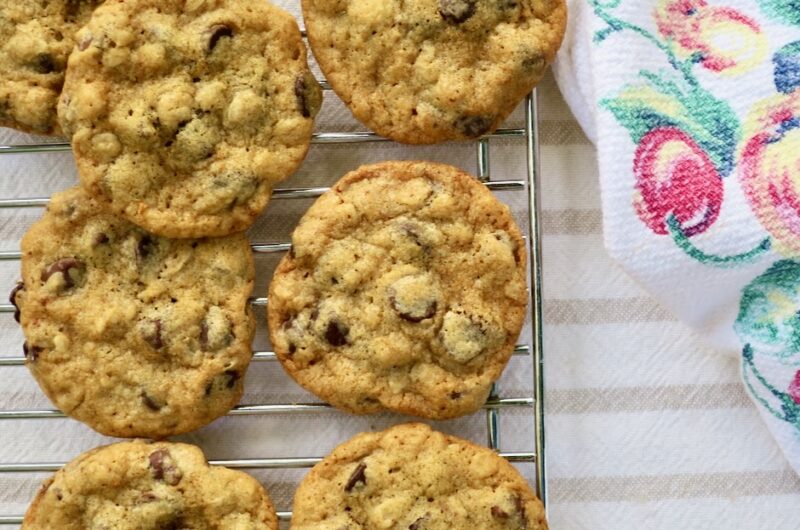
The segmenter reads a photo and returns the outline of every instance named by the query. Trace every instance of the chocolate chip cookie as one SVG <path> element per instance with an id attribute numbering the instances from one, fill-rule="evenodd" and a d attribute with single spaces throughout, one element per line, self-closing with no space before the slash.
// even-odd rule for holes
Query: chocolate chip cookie
<path id="1" fill-rule="evenodd" d="M 311 206 L 292 235 L 293 250 L 281 260 L 269 289 L 268 320 L 273 347 L 284 368 L 300 384 L 337 407 L 356 413 L 373 413 L 384 409 L 430 418 L 451 418 L 478 410 L 509 359 L 523 323 L 527 299 L 525 246 L 508 208 L 497 200 L 483 184 L 455 167 L 427 162 L 387 162 L 365 166 L 348 174 Z"/>
<path id="2" fill-rule="evenodd" d="M 321 104 L 321 89 L 308 69 L 305 47 L 294 17 L 263 0 L 108 0 L 77 35 L 77 48 L 70 57 L 64 89 L 58 108 L 64 131 L 70 136 L 82 183 L 91 194 L 108 200 L 115 211 L 151 232 L 168 237 L 219 236 L 246 229 L 266 206 L 274 185 L 294 171 L 307 153 L 313 128 L 313 120 Z"/>
<path id="3" fill-rule="evenodd" d="M 16 128 L 28 132 L 47 135 L 60 135 L 56 111 L 56 104 L 62 88 L 68 57 L 74 45 L 74 34 L 89 18 L 92 11 L 103 0 L 58 0 L 36 1 L 0 0 L 0 126 Z"/>
<path id="4" fill-rule="evenodd" d="M 22 282 L 10 296 L 17 306 L 25 337 L 26 364 L 46 394 L 60 410 L 108 436 L 160 438 L 197 429 L 229 411 L 241 397 L 245 372 L 252 355 L 251 344 L 255 324 L 248 301 L 254 282 L 254 264 L 248 240 L 241 234 L 216 239 L 174 240 L 154 236 L 108 211 L 79 187 L 54 195 L 43 218 L 33 225 L 22 240 Z"/>
<path id="5" fill-rule="evenodd" d="M 309 472 L 295 493 L 291 530 L 368 530 L 380 528 L 424 530 L 547 530 L 544 509 L 524 479 L 512 465 L 492 451 L 458 438 L 440 433 L 423 424 L 404 424 L 381 432 L 361 434 L 342 444 Z"/>
<path id="6" fill-rule="evenodd" d="M 426 144 L 452 139 L 474 138 L 494 131 L 542 77 L 546 67 L 554 58 L 565 31 L 566 11 L 564 0 L 301 0 L 311 48 L 331 86 L 360 121 L 379 134 L 403 143 Z"/>
<path id="7" fill-rule="evenodd" d="M 22 530 L 102 530 L 181 529 L 206 530 L 219 529 L 278 530 L 278 522 L 274 508 L 265 490 L 254 478 L 243 472 L 215 466 L 209 466 L 201 450 L 196 446 L 179 443 L 130 441 L 97 448 L 80 455 L 44 482 L 28 510 L 22 526 Z"/>

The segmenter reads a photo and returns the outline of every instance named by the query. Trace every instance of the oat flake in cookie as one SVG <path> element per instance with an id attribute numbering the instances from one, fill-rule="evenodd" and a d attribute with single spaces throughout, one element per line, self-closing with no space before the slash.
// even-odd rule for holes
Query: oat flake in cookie
<path id="1" fill-rule="evenodd" d="M 243 379 L 250 360 L 254 323 L 248 300 L 253 288 L 254 266 L 249 242 L 240 234 L 215 239 L 173 240 L 151 235 L 131 223 L 104 210 L 102 204 L 77 187 L 54 196 L 43 218 L 33 225 L 22 240 L 22 284 L 16 287 L 10 299 L 18 308 L 25 339 L 26 364 L 45 393 L 59 409 L 104 434 L 114 436 L 160 438 L 197 429 L 225 413 L 237 403 L 243 391 Z"/>
<path id="2" fill-rule="evenodd" d="M 77 48 L 70 57 L 64 90 L 58 109 L 64 131 L 71 137 L 81 181 L 90 193 L 111 202 L 113 209 L 151 232 L 170 237 L 218 236 L 246 229 L 266 206 L 274 185 L 294 171 L 307 153 L 313 127 L 313 120 L 321 104 L 321 90 L 308 69 L 305 47 L 294 17 L 262 0 L 108 0 L 77 35 Z"/>
<path id="3" fill-rule="evenodd" d="M 498 201 L 484 185 L 455 167 L 427 162 L 387 162 L 363 167 L 348 174 L 311 206 L 292 235 L 293 250 L 281 260 L 269 289 L 268 320 L 272 344 L 284 368 L 300 384 L 333 405 L 355 413 L 371 413 L 386 409 L 429 418 L 450 418 L 476 411 L 484 403 L 492 383 L 499 377 L 512 352 L 522 326 L 527 299 L 524 243 L 507 207 Z"/>
<path id="4" fill-rule="evenodd" d="M 93 9 L 100 4 L 101 0 L 0 0 L 0 127 L 11 127 L 32 133 L 47 135 L 60 135 L 56 111 L 57 101 L 63 85 L 67 59 L 74 45 L 74 34 L 89 18 Z"/>
<path id="5" fill-rule="evenodd" d="M 179 443 L 133 441 L 114 444 L 89 451 L 77 457 L 43 483 L 24 518 L 22 530 L 136 530 L 173 529 L 212 530 L 216 529 L 245 530 L 278 530 L 276 513 L 269 497 L 258 481 L 246 473 L 216 466 L 209 466 L 201 450 L 196 446 Z"/>
<path id="6" fill-rule="evenodd" d="M 437 432 L 422 424 L 404 424 L 379 432 L 361 434 L 340 445 L 309 472 L 295 494 L 291 530 L 371 530 L 375 529 L 420 530 L 547 530 L 544 509 L 525 480 L 512 465 L 492 451 L 464 440 Z"/>
<path id="7" fill-rule="evenodd" d="M 379 134 L 403 143 L 426 144 L 452 139 L 474 138 L 493 131 L 542 77 L 546 67 L 554 58 L 565 30 L 566 10 L 564 0 L 301 0 L 310 44 L 323 72 L 333 88 L 360 121 Z"/>

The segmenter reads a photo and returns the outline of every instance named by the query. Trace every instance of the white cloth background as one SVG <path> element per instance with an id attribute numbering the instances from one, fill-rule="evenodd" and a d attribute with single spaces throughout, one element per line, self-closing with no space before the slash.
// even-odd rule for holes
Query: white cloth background
<path id="1" fill-rule="evenodd" d="M 753 248 L 767 233 L 774 234 L 775 227 L 759 223 L 758 210 L 743 190 L 741 180 L 745 167 L 743 145 L 754 131 L 767 130 L 768 124 L 755 122 L 752 111 L 764 102 L 789 101 L 791 89 L 779 93 L 778 51 L 800 37 L 800 27 L 789 3 L 753 0 L 679 1 L 630 0 L 616 1 L 570 0 L 569 5 L 571 18 L 565 42 L 554 70 L 561 90 L 587 136 L 597 145 L 606 247 L 618 263 L 675 315 L 695 329 L 714 350 L 741 358 L 744 340 L 736 334 L 734 327 L 745 287 L 782 257 L 793 258 L 795 253 L 779 250 L 779 238 L 773 239 L 773 250 L 758 259 L 729 268 L 713 267 L 689 258 L 667 235 L 657 235 L 638 218 L 634 205 L 637 183 L 634 168 L 637 146 L 628 130 L 603 101 L 621 96 L 625 90 L 647 102 L 648 108 L 668 109 L 663 113 L 671 119 L 680 112 L 665 101 L 664 90 L 645 92 L 644 70 L 681 83 L 683 77 L 669 64 L 666 54 L 651 41 L 630 27 L 609 34 L 601 43 L 596 36 L 611 26 L 599 14 L 610 14 L 614 20 L 633 24 L 659 39 L 681 59 L 687 48 L 676 39 L 671 41 L 657 23 L 657 12 L 665 12 L 665 6 L 677 7 L 668 15 L 671 28 L 679 28 L 693 17 L 706 16 L 707 25 L 694 27 L 690 36 L 708 47 L 700 52 L 712 57 L 722 55 L 723 46 L 745 43 L 733 56 L 738 64 L 717 72 L 698 61 L 691 69 L 701 88 L 729 105 L 732 113 L 729 123 L 741 122 L 743 140 L 731 140 L 735 165 L 723 181 L 724 201 L 714 227 L 692 238 L 694 245 L 720 257 L 739 254 Z M 766 391 L 753 392 L 753 400 L 795 470 L 800 471 L 800 430 L 789 422 L 778 419 L 761 405 L 763 397 L 774 408 L 774 397 Z M 778 390 L 785 392 L 797 372 L 800 361 L 790 356 L 777 360 L 754 344 L 756 364 Z M 794 183 L 800 176 L 800 166 L 790 146 L 785 153 L 787 179 Z M 773 171 L 783 171 L 782 166 L 756 166 L 758 182 L 767 182 Z M 786 14 L 782 18 L 769 11 L 768 5 L 783 5 Z M 708 107 L 690 108 L 700 122 Z M 694 194 L 696 187 L 686 186 L 685 195 Z M 679 128 L 690 130 L 679 121 Z"/>
<path id="2" fill-rule="evenodd" d="M 674 528 L 797 529 L 800 485 L 744 394 L 734 359 L 715 354 L 614 265 L 603 248 L 596 154 L 565 106 L 551 78 L 540 88 L 545 292 L 545 332 L 550 520 L 552 529 L 670 529 Z M 209 458 L 319 456 L 358 431 L 385 427 L 402 419 L 391 415 L 356 417 L 336 412 L 225 418 L 182 439 L 201 445 Z M 474 148 L 460 143 L 425 148 L 384 143 L 365 145 L 314 145 L 302 169 L 283 186 L 328 185 L 348 170 L 368 162 L 398 158 L 439 160 L 476 172 Z M 5 420 L 0 423 L 0 462 L 65 461 L 85 450 L 110 441 L 73 420 Z M 0 156 L 0 197 L 41 197 L 76 183 L 72 155 L 64 154 Z M 290 381 L 276 363 L 254 363 L 247 374 L 244 403 L 271 403 L 314 400 Z M 0 410 L 51 408 L 25 368 L 0 368 Z M 309 201 L 274 201 L 250 233 L 252 241 L 285 241 Z M 0 473 L 0 515 L 23 513 L 45 473 Z M 510 138 L 491 140 L 492 179 L 524 179 L 524 141 Z M 532 449 L 531 411 L 515 409 L 501 411 L 501 450 L 524 451 Z M 16 250 L 21 234 L 41 214 L 37 209 L 0 210 L 0 250 Z M 253 472 L 267 486 L 279 510 L 289 509 L 292 493 L 305 470 L 273 470 Z M 527 395 L 531 390 L 530 360 L 515 357 L 500 382 L 501 396 Z M 359 128 L 334 96 L 328 93 L 318 130 L 350 130 Z M 463 419 L 435 424 L 441 429 L 485 443 L 485 415 L 480 413 Z M 1 356 L 19 356 L 23 336 L 9 315 L 0 319 Z M 264 293 L 278 256 L 261 256 L 257 258 L 256 295 Z M 17 262 L 0 262 L 0 285 L 10 289 L 18 275 Z M 520 224 L 525 225 L 524 197 L 507 191 L 499 196 L 511 205 Z M 0 129 L 0 145 L 36 142 L 32 137 Z M 266 349 L 265 324 L 261 318 L 255 349 Z M 507 125 L 520 127 L 522 115 L 517 111 Z M 522 465 L 519 469 L 532 480 L 533 466 Z M 296 1 L 279 2 L 297 13 Z M 528 325 L 520 341 L 529 340 Z"/>

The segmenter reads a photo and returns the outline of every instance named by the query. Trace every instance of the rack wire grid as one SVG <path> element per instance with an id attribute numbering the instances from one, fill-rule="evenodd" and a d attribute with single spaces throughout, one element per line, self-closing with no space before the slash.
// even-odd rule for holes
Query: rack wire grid
<path id="1" fill-rule="evenodd" d="M 546 507 L 547 498 L 545 460 L 542 294 L 539 175 L 539 128 L 537 116 L 537 100 L 535 91 L 524 100 L 524 127 L 503 128 L 474 142 L 477 159 L 477 178 L 493 191 L 512 191 L 525 194 L 528 233 L 526 239 L 529 256 L 529 278 L 530 340 L 516 345 L 514 356 L 530 360 L 533 380 L 530 395 L 514 397 L 499 397 L 497 385 L 493 386 L 490 396 L 483 408 L 486 426 L 486 444 L 511 462 L 532 464 L 535 471 L 534 488 Z M 493 139 L 506 137 L 524 139 L 526 172 L 516 180 L 492 180 L 490 168 L 490 144 Z M 504 452 L 500 450 L 501 424 L 501 410 L 523 408 L 528 412 L 533 426 L 533 439 L 529 441 L 531 450 L 520 452 Z M 212 460 L 208 462 L 231 468 L 253 470 L 300 469 L 309 468 L 321 460 L 320 455 L 283 458 L 247 458 Z M 296 414 L 327 410 L 331 407 L 324 403 L 282 403 L 242 404 L 231 410 L 229 416 Z M 0 402 L 0 442 L 3 438 L 4 423 L 32 420 L 57 421 L 66 417 L 61 411 L 50 409 L 10 410 L 7 404 Z M 6 167 L 2 159 L 19 154 L 37 154 L 70 151 L 69 144 L 62 141 L 51 143 L 0 145 L 0 168 Z M 388 141 L 370 132 L 316 132 L 311 144 L 356 144 Z M 14 473 L 40 474 L 42 479 L 49 473 L 57 471 L 65 462 L 32 461 L 19 463 L 0 463 L 0 486 L 4 481 L 3 476 Z M 22 355 L 10 356 L 8 340 L 0 336 L 4 348 L 0 353 L 0 383 L 11 377 L 29 376 L 23 371 L 12 375 L 11 371 L 24 366 L 25 360 Z M 303 188 L 281 188 L 274 191 L 273 200 L 306 199 L 319 197 L 328 187 L 307 187 Z M 23 198 L 0 198 L 0 209 L 42 208 L 49 202 L 47 197 Z M 253 243 L 252 247 L 254 254 L 280 254 L 290 249 L 291 242 Z M 20 525 L 24 516 L 19 513 L 0 513 L 0 526 Z M 269 363 L 277 360 L 273 351 L 255 351 L 252 361 Z M 21 256 L 18 250 L 0 250 L 0 262 L 17 262 Z M 11 304 L 0 304 L 0 318 L 13 318 L 14 308 Z M 291 519 L 291 511 L 277 511 L 283 526 Z M 253 306 L 266 306 L 267 298 L 254 296 L 250 301 Z M 327 95 L 332 95 L 329 85 L 322 79 L 321 84 Z M 8 293 L 14 285 L 0 286 Z M 11 346 L 21 353 L 21 344 Z"/>

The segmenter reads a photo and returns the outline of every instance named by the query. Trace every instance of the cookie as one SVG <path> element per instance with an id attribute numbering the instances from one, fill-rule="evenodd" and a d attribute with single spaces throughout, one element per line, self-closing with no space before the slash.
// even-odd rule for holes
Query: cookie
<path id="1" fill-rule="evenodd" d="M 266 206 L 274 185 L 292 173 L 305 157 L 311 139 L 314 118 L 321 104 L 321 89 L 308 69 L 305 47 L 294 17 L 263 0 L 108 0 L 77 35 L 78 46 L 71 56 L 58 112 L 66 135 L 70 136 L 82 184 L 92 195 L 104 198 L 118 213 L 151 232 L 168 237 L 219 236 L 246 229 Z"/>
<path id="2" fill-rule="evenodd" d="M 74 46 L 74 34 L 89 18 L 92 11 L 103 0 L 58 0 L 36 1 L 0 0 L 0 127 L 11 127 L 27 132 L 45 135 L 60 135 L 56 111 L 57 100 L 61 92 L 68 57 Z"/>
<path id="3" fill-rule="evenodd" d="M 33 225 L 22 240 L 22 283 L 12 294 L 12 302 L 17 305 L 25 339 L 26 364 L 45 393 L 59 409 L 104 434 L 113 436 L 161 438 L 197 429 L 229 411 L 241 397 L 245 372 L 252 356 L 251 343 L 254 333 L 254 319 L 248 301 L 254 282 L 254 263 L 248 240 L 241 234 L 216 239 L 174 240 L 154 236 L 110 212 L 78 187 L 53 196 L 44 217 Z"/>
<path id="4" fill-rule="evenodd" d="M 566 21 L 565 0 L 407 0 L 403 1 L 355 0 L 301 0 L 311 49 L 330 85 L 360 121 L 379 134 L 403 143 L 428 144 L 453 139 L 475 138 L 494 131 L 542 77 L 548 64 L 552 62 L 563 37 Z"/>
<path id="5" fill-rule="evenodd" d="M 379 528 L 405 530 L 547 530 L 543 507 L 524 479 L 512 465 L 492 451 L 467 441 L 435 431 L 423 424 L 403 424 L 381 432 L 363 433 L 340 445 L 309 472 L 295 493 L 291 530 L 369 530 Z"/>
<path id="6" fill-rule="evenodd" d="M 359 414 L 388 410 L 430 418 L 450 418 L 473 412 L 484 404 L 492 383 L 499 377 L 512 352 L 523 323 L 527 299 L 525 275 L 526 261 L 524 242 L 506 206 L 499 202 L 483 184 L 455 167 L 427 162 L 387 162 L 362 167 L 346 175 L 311 206 L 292 235 L 293 250 L 280 261 L 269 288 L 268 321 L 273 348 L 287 372 L 301 385 L 337 407 Z"/>
<path id="7" fill-rule="evenodd" d="M 180 443 L 132 441 L 100 447 L 80 455 L 43 483 L 25 516 L 22 530 L 131 530 L 178 529 L 211 530 L 215 529 L 278 530 L 276 513 L 269 497 L 258 481 L 246 473 L 216 466 L 209 466 L 201 450 L 196 446 Z"/>

